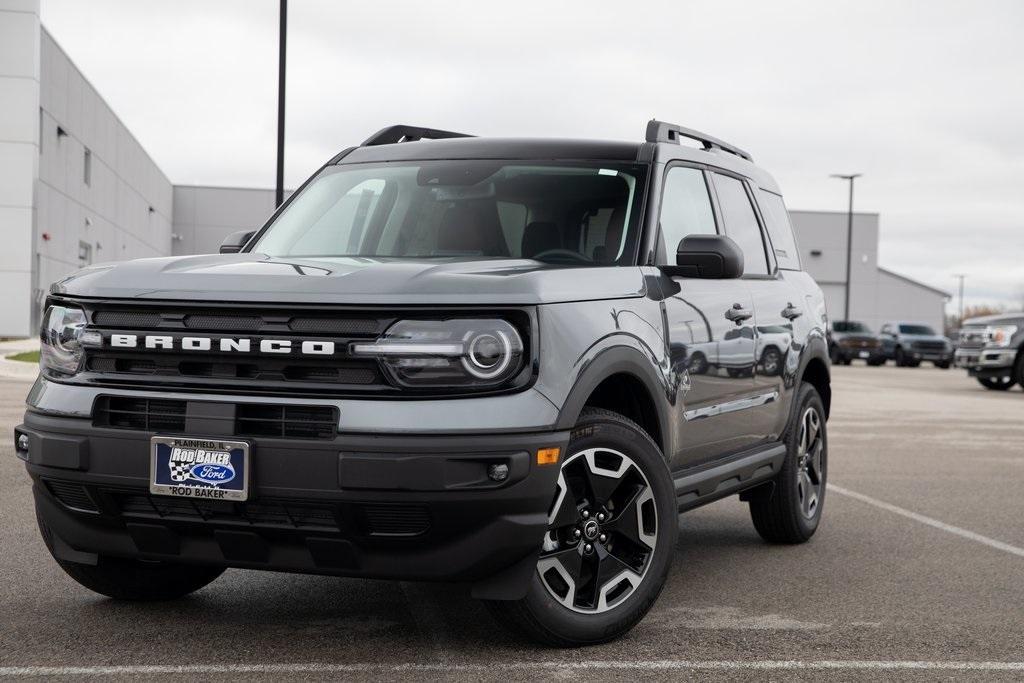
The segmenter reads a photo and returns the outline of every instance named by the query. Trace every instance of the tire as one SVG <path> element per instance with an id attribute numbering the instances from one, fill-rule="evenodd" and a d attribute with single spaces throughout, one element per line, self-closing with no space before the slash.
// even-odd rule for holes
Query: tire
<path id="1" fill-rule="evenodd" d="M 908 363 L 906 357 L 902 348 L 897 346 L 894 356 L 895 364 L 898 367 L 907 367 Z"/>
<path id="2" fill-rule="evenodd" d="M 1012 388 L 1017 382 L 1010 374 L 994 377 L 977 377 L 978 382 L 987 389 L 997 391 L 1006 391 Z"/>
<path id="3" fill-rule="evenodd" d="M 820 396 L 811 384 L 803 382 L 796 398 L 795 422 L 789 427 L 785 440 L 787 452 L 782 468 L 775 480 L 752 491 L 749 496 L 750 513 L 755 529 L 764 540 L 771 543 L 796 544 L 805 542 L 813 536 L 820 523 L 826 493 L 828 441 L 824 408 Z M 804 444 L 805 433 L 811 435 L 812 444 Z M 815 423 L 818 430 L 812 430 Z"/>
<path id="4" fill-rule="evenodd" d="M 949 369 L 951 365 L 949 361 L 936 361 L 933 363 L 936 368 L 943 369 Z"/>
<path id="5" fill-rule="evenodd" d="M 836 344 L 830 350 L 830 360 L 833 365 L 837 365 L 841 364 L 844 359 L 842 354 Z"/>
<path id="6" fill-rule="evenodd" d="M 160 601 L 180 598 L 204 587 L 214 581 L 225 571 L 224 567 L 155 562 L 100 556 L 96 565 L 81 564 L 60 559 L 53 554 L 52 537 L 48 527 L 39 519 L 40 529 L 47 547 L 62 570 L 81 585 L 96 593 L 118 600 L 133 601 Z"/>
<path id="7" fill-rule="evenodd" d="M 585 408 L 575 428 L 562 467 L 549 518 L 551 527 L 543 539 L 543 549 L 526 596 L 518 601 L 494 601 L 486 603 L 494 617 L 510 630 L 547 646 L 574 647 L 611 641 L 629 631 L 645 616 L 664 586 L 673 559 L 678 531 L 677 506 L 672 478 L 660 449 L 637 424 L 609 410 Z M 593 468 L 603 471 L 621 470 L 621 475 L 597 474 Z M 633 562 L 624 564 L 618 556 L 632 556 Z M 599 582 L 603 572 L 612 578 Z M 575 582 L 578 577 L 586 581 L 581 586 Z M 585 567 L 587 572 L 570 573 Z"/>
<path id="8" fill-rule="evenodd" d="M 768 347 L 763 351 L 761 359 L 762 373 L 767 376 L 776 376 L 782 374 L 782 355 L 778 348 L 772 347 Z"/>
<path id="9" fill-rule="evenodd" d="M 695 352 L 690 358 L 688 366 L 688 370 L 690 374 L 702 375 L 707 373 L 709 366 L 708 360 L 704 354 L 700 352 Z"/>
<path id="10" fill-rule="evenodd" d="M 1015 364 L 1015 371 L 1013 377 L 1016 383 L 1017 383 L 1024 387 L 1024 348 L 1018 352 Z"/>
<path id="11" fill-rule="evenodd" d="M 869 359 L 867 362 L 868 365 L 873 367 L 882 366 L 886 364 L 886 358 L 879 358 L 877 359 Z"/>

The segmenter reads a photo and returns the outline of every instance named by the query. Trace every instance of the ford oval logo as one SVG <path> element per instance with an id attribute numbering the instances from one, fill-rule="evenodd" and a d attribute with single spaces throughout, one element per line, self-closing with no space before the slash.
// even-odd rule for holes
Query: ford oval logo
<path id="1" fill-rule="evenodd" d="M 231 465 L 221 464 L 194 464 L 191 469 L 189 475 L 191 478 L 208 484 L 217 485 L 227 483 L 234 479 L 235 475 L 235 471 Z"/>

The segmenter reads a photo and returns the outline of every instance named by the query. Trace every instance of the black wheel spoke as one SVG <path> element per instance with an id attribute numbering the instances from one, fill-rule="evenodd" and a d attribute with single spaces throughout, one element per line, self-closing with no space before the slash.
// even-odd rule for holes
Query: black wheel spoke
<path id="1" fill-rule="evenodd" d="M 611 532 L 620 535 L 640 547 L 653 547 L 653 540 L 649 534 L 645 534 L 642 527 L 640 506 L 641 502 L 650 499 L 650 490 L 646 487 L 642 487 L 634 491 L 627 501 L 618 508 L 613 517 L 602 527 Z"/>

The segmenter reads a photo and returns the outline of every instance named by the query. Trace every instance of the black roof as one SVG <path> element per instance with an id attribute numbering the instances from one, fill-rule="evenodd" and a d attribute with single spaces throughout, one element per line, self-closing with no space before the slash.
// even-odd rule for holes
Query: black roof
<path id="1" fill-rule="evenodd" d="M 332 162 L 357 163 L 381 161 L 442 159 L 581 159 L 623 161 L 628 162 L 649 160 L 649 150 L 644 157 L 644 149 L 651 147 L 642 143 L 595 140 L 524 138 L 453 137 L 357 147 L 338 155 Z"/>

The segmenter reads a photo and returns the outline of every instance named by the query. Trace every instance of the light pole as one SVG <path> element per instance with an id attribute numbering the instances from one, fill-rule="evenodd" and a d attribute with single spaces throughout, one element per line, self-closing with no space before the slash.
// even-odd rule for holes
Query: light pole
<path id="1" fill-rule="evenodd" d="M 863 174 L 858 173 L 854 174 L 831 174 L 831 177 L 849 181 L 849 196 L 847 230 L 847 258 L 845 284 L 845 290 L 844 317 L 845 321 L 850 319 L 850 293 L 852 262 L 852 241 L 853 217 L 854 180 Z"/>
<path id="2" fill-rule="evenodd" d="M 959 304 L 958 327 L 962 327 L 964 314 L 964 281 L 967 274 L 955 274 L 954 277 L 958 278 L 959 282 L 958 297 Z"/>
<path id="3" fill-rule="evenodd" d="M 285 85 L 286 61 L 287 11 L 287 0 L 280 0 L 279 39 L 278 107 L 277 118 L 277 153 L 275 203 L 275 207 L 279 207 L 283 203 L 284 195 L 284 146 L 285 124 Z"/>

